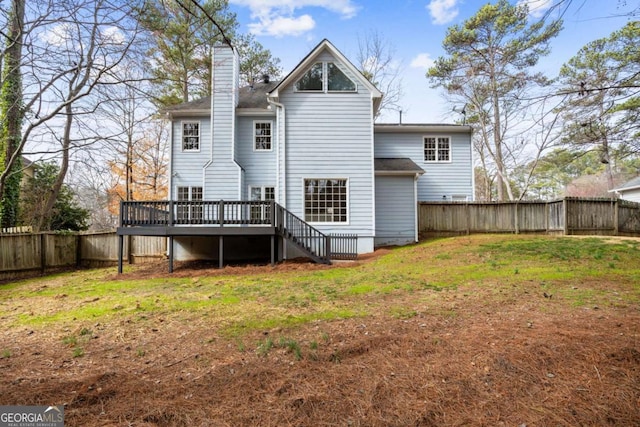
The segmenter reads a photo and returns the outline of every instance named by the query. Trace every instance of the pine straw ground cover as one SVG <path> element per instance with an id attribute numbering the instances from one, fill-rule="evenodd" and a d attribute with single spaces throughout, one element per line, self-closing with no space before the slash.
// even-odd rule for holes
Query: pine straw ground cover
<path id="1" fill-rule="evenodd" d="M 112 269 L 81 271 L 0 286 L 0 405 L 39 405 L 64 404 L 66 426 L 620 426 L 640 426 L 640 241 L 508 236 L 473 236 L 429 241 L 415 246 L 383 251 L 355 263 L 325 267 L 304 263 L 212 269 L 183 266 L 172 275 L 166 274 L 166 264 L 130 268 L 120 277 Z"/>

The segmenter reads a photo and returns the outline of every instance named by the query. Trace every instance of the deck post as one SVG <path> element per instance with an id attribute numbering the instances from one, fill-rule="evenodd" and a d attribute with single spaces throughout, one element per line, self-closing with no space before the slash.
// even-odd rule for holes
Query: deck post
<path id="1" fill-rule="evenodd" d="M 271 266 L 274 266 L 275 264 L 275 255 L 276 251 L 275 244 L 275 234 L 272 234 L 271 237 Z"/>
<path id="2" fill-rule="evenodd" d="M 220 200 L 219 205 L 219 209 L 218 218 L 220 226 L 221 227 L 225 226 L 224 225 L 224 201 L 222 200 Z"/>
<path id="3" fill-rule="evenodd" d="M 169 236 L 169 246 L 168 250 L 169 254 L 169 273 L 173 273 L 174 267 L 174 238 L 173 236 Z"/>
<path id="4" fill-rule="evenodd" d="M 124 241 L 124 236 L 119 234 L 118 239 L 118 274 L 122 274 L 123 270 L 123 261 Z"/>
<path id="5" fill-rule="evenodd" d="M 325 255 L 327 260 L 330 261 L 331 261 L 331 236 L 329 235 L 327 235 L 325 239 Z"/>
<path id="6" fill-rule="evenodd" d="M 224 260 L 223 262 L 224 254 L 224 238 L 223 236 L 219 236 L 219 267 L 221 270 L 224 266 Z"/>

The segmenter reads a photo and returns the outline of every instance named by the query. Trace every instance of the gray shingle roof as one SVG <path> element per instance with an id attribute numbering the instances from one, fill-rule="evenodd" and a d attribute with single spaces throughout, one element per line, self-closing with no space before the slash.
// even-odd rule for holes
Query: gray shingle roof
<path id="1" fill-rule="evenodd" d="M 374 158 L 374 167 L 376 172 L 391 174 L 422 174 L 426 172 L 409 158 Z"/>
<path id="2" fill-rule="evenodd" d="M 238 108 L 259 108 L 266 109 L 268 106 L 267 98 L 266 94 L 272 90 L 278 85 L 279 81 L 272 81 L 268 83 L 260 82 L 254 83 L 254 86 L 246 86 L 239 89 L 239 101 Z"/>
<path id="3" fill-rule="evenodd" d="M 614 189 L 615 190 L 619 190 L 630 189 L 639 188 L 640 186 L 640 176 L 637 177 L 619 186 L 618 188 Z"/>
<path id="4" fill-rule="evenodd" d="M 268 105 L 266 94 L 278 85 L 279 81 L 271 81 L 268 83 L 258 82 L 251 86 L 246 86 L 239 89 L 239 97 L 238 108 L 267 109 Z M 172 106 L 166 108 L 165 111 L 171 113 L 184 113 L 198 111 L 210 111 L 211 105 L 211 96 L 207 96 L 196 100 Z"/>

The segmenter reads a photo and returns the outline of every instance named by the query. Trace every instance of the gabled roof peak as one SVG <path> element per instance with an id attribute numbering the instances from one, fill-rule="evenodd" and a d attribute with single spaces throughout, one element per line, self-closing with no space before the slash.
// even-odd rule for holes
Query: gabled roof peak
<path id="1" fill-rule="evenodd" d="M 275 98 L 279 96 L 278 90 L 296 81 L 300 74 L 304 72 L 316 59 L 324 50 L 328 50 L 335 57 L 347 67 L 349 71 L 360 78 L 361 82 L 372 94 L 372 98 L 376 99 L 379 106 L 379 102 L 382 97 L 382 93 L 369 81 L 355 65 L 326 38 L 315 46 L 272 91 L 268 95 Z"/>

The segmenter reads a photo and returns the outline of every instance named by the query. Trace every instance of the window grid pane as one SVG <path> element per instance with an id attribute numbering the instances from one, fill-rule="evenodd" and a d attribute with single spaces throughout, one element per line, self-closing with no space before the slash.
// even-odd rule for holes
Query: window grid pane
<path id="1" fill-rule="evenodd" d="M 424 137 L 424 162 L 449 162 L 451 159 L 451 145 L 449 137 Z"/>
<path id="2" fill-rule="evenodd" d="M 323 63 L 319 62 L 313 65 L 300 79 L 296 84 L 296 89 L 303 91 L 323 91 Z"/>
<path id="3" fill-rule="evenodd" d="M 424 153 L 425 161 L 436 161 L 436 139 L 434 138 L 427 137 L 425 138 L 424 139 Z"/>
<path id="4" fill-rule="evenodd" d="M 256 150 L 271 150 L 271 140 L 272 142 L 271 133 L 271 122 L 256 122 L 255 125 L 255 144 L 254 146 Z"/>
<path id="5" fill-rule="evenodd" d="M 191 123 L 183 123 L 183 150 L 199 150 L 199 140 L 200 136 L 199 129 L 199 123 Z"/>
<path id="6" fill-rule="evenodd" d="M 268 201 L 275 200 L 275 187 L 250 187 L 250 201 Z M 250 207 L 250 216 L 252 221 L 262 221 L 266 220 L 270 217 L 271 211 L 270 206 L 266 205 L 254 205 Z"/>
<path id="7" fill-rule="evenodd" d="M 328 180 L 322 179 L 305 179 L 305 220 L 311 222 L 347 222 L 347 184 L 345 179 L 332 179 Z"/>
<path id="8" fill-rule="evenodd" d="M 327 66 L 327 78 L 328 82 L 327 83 L 329 91 L 348 91 L 352 92 L 356 90 L 355 84 L 333 63 L 328 63 Z"/>
<path id="9" fill-rule="evenodd" d="M 441 161 L 449 161 L 450 157 L 450 149 L 449 138 L 447 137 L 441 137 L 439 138 L 438 139 L 438 160 Z"/>

